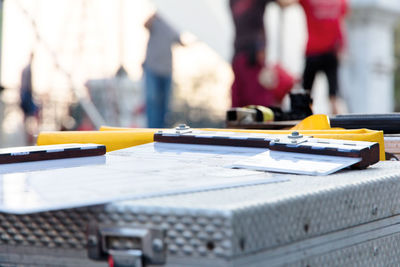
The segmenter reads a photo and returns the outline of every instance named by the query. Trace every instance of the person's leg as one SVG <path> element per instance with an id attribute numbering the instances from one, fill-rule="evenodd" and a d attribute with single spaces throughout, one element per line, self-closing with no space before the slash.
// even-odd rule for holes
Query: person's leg
<path id="1" fill-rule="evenodd" d="M 311 95 L 311 92 L 315 78 L 316 74 L 319 70 L 318 61 L 318 57 L 316 56 L 306 56 L 305 68 L 304 68 L 302 85 L 304 90 L 307 92 Z"/>
<path id="2" fill-rule="evenodd" d="M 329 91 L 329 95 L 331 107 L 331 113 L 333 114 L 337 114 L 338 112 L 338 100 L 337 96 L 338 92 L 338 60 L 337 56 L 335 52 L 331 52 L 324 55 L 323 66 L 323 70 L 325 73 L 328 81 Z"/>
<path id="3" fill-rule="evenodd" d="M 32 92 L 27 90 L 21 90 L 20 97 L 20 106 L 23 112 L 24 116 L 24 124 L 26 140 L 26 145 L 34 145 L 35 140 L 34 136 L 38 134 L 39 126 L 39 117 L 40 113 L 39 110 L 39 106 L 35 103 L 33 99 Z"/>
<path id="4" fill-rule="evenodd" d="M 150 128 L 157 128 L 157 110 L 158 106 L 157 103 L 158 87 L 158 83 L 156 74 L 151 71 L 152 70 L 146 69 L 144 70 L 145 74 L 145 84 L 146 106 L 147 126 Z"/>
<path id="5" fill-rule="evenodd" d="M 166 127 L 165 122 L 166 115 L 168 112 L 169 102 L 170 98 L 172 81 L 172 77 L 170 76 L 164 76 L 163 78 L 162 76 L 160 81 L 161 83 L 159 95 L 159 106 L 160 104 L 158 111 L 159 111 L 158 120 L 159 127 L 162 128 Z"/>
<path id="6" fill-rule="evenodd" d="M 323 70 L 326 74 L 328 80 L 329 90 L 329 96 L 336 96 L 338 91 L 338 60 L 337 56 L 335 52 L 331 52 L 324 55 L 323 66 Z"/>

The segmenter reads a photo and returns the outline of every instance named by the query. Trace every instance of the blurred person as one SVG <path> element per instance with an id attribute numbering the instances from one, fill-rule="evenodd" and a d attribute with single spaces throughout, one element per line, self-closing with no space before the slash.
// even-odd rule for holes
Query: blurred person
<path id="1" fill-rule="evenodd" d="M 22 72 L 21 78 L 20 97 L 20 106 L 23 112 L 24 116 L 24 125 L 27 138 L 26 142 L 30 145 L 34 143 L 34 135 L 37 131 L 39 116 L 39 105 L 35 103 L 33 96 L 32 79 L 32 64 L 34 57 L 34 53 L 30 53 L 28 64 L 24 68 Z"/>
<path id="2" fill-rule="evenodd" d="M 146 56 L 143 65 L 145 80 L 146 111 L 148 126 L 150 128 L 161 128 L 165 127 L 165 117 L 168 110 L 169 98 L 170 98 L 172 81 L 172 53 L 171 49 L 174 44 L 179 44 L 183 45 L 179 33 L 168 24 L 159 14 L 155 13 L 146 21 L 144 26 L 148 29 L 150 34 L 147 46 Z"/>
<path id="3" fill-rule="evenodd" d="M 305 13 L 307 23 L 308 37 L 305 54 L 305 66 L 303 74 L 303 88 L 310 93 L 312 89 L 316 74 L 321 71 L 325 73 L 328 81 L 329 89 L 329 95 L 331 106 L 331 113 L 336 115 L 339 111 L 339 99 L 337 95 L 339 90 L 338 79 L 338 69 L 340 61 L 343 56 L 345 49 L 345 41 L 344 22 L 345 16 L 348 11 L 348 4 L 347 0 L 279 0 L 282 7 L 285 7 L 297 3 L 301 5 Z"/>
<path id="4" fill-rule="evenodd" d="M 264 15 L 266 6 L 269 2 L 273 2 L 276 0 L 230 0 L 229 4 L 235 28 L 234 51 L 232 63 L 232 67 L 234 75 L 234 81 L 231 88 L 232 107 L 240 107 L 248 105 L 257 105 L 270 106 L 276 104 L 274 95 L 271 90 L 267 90 L 260 82 L 259 75 L 265 68 L 265 61 L 266 37 L 264 23 Z"/>

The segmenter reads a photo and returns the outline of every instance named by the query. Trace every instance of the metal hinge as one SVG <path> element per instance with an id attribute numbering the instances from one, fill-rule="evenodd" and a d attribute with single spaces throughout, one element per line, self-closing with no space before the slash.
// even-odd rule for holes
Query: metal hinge
<path id="1" fill-rule="evenodd" d="M 87 245 L 89 258 L 95 260 L 109 260 L 114 267 L 126 267 L 130 266 L 139 267 L 145 266 L 149 264 L 156 265 L 163 265 L 166 261 L 165 231 L 158 229 L 135 228 L 133 227 L 98 226 L 95 222 L 88 225 Z"/>

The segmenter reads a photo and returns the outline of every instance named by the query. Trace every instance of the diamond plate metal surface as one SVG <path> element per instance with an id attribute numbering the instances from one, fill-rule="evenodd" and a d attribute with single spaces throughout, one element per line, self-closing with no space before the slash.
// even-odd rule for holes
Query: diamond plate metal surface
<path id="1" fill-rule="evenodd" d="M 397 200 L 400 196 L 400 166 L 394 162 L 382 162 L 373 167 L 363 171 L 346 171 L 333 175 L 318 177 L 295 175 L 290 176 L 291 182 L 269 185 L 259 185 L 251 187 L 222 190 L 192 194 L 149 199 L 111 204 L 120 207 L 129 206 L 140 207 L 144 210 L 151 206 L 154 210 L 182 210 L 182 213 L 197 212 L 197 217 L 202 218 L 208 213 L 224 214 L 231 223 L 231 233 L 227 237 L 224 247 L 220 247 L 224 253 L 213 254 L 213 251 L 208 251 L 208 255 L 232 258 L 285 245 L 298 241 L 354 226 L 394 215 L 400 213 L 400 204 Z M 179 249 L 175 253 L 182 253 Z"/>
<path id="2" fill-rule="evenodd" d="M 53 248 L 61 248 L 84 249 L 86 245 L 86 238 L 85 231 L 87 221 L 91 219 L 97 219 L 100 214 L 97 207 L 74 209 L 63 211 L 48 212 L 26 215 L 15 215 L 0 213 L 0 244 L 9 245 Z"/>
<path id="3" fill-rule="evenodd" d="M 168 262 L 168 257 L 183 257 L 203 259 L 223 259 L 228 261 L 236 258 L 334 232 L 343 229 L 400 214 L 400 166 L 395 162 L 382 162 L 368 169 L 361 171 L 345 171 L 333 175 L 316 177 L 300 175 L 289 175 L 289 182 L 201 192 L 112 203 L 108 205 L 24 215 L 0 214 L 0 247 L 16 247 L 60 249 L 86 250 L 86 226 L 89 221 L 95 221 L 101 224 L 136 227 L 160 227 L 167 230 Z"/>
<path id="4" fill-rule="evenodd" d="M 309 258 L 302 259 L 301 261 L 292 264 L 284 265 L 288 267 L 303 266 L 376 266 L 399 266 L 400 262 L 400 255 L 399 251 L 400 245 L 400 234 L 396 234 L 394 235 L 388 236 L 367 242 L 362 243 L 358 245 L 349 247 L 329 253 Z"/>

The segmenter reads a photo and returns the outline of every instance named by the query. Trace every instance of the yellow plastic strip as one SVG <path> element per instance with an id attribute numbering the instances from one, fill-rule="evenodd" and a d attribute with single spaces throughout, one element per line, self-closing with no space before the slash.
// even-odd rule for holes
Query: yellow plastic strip
<path id="1" fill-rule="evenodd" d="M 327 115 L 321 114 L 316 114 L 308 117 L 304 119 L 295 126 L 290 129 L 293 130 L 326 130 L 331 129 L 330 124 L 329 118 Z"/>
<path id="2" fill-rule="evenodd" d="M 155 132 L 159 130 L 163 130 L 164 129 L 148 128 L 127 128 L 121 127 L 105 126 L 101 126 L 99 130 L 100 131 L 125 131 L 142 132 Z"/>
<path id="3" fill-rule="evenodd" d="M 106 146 L 106 151 L 108 152 L 133 146 L 149 143 L 154 141 L 154 132 L 157 130 L 151 129 L 144 129 L 133 132 L 131 131 L 102 131 L 104 132 L 97 131 L 71 131 L 49 132 L 41 132 L 38 136 L 37 145 L 50 145 L 54 144 L 77 143 L 92 143 L 101 144 Z"/>

